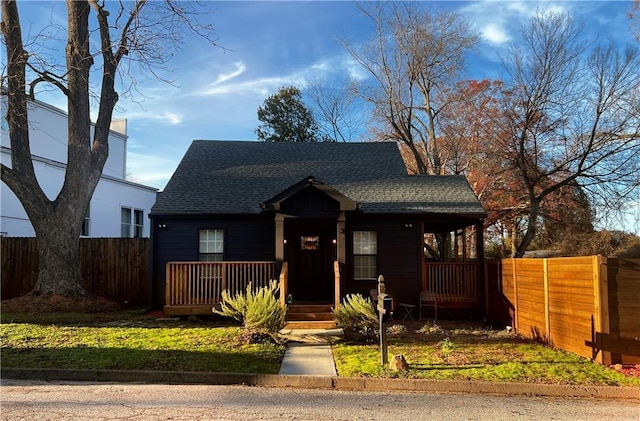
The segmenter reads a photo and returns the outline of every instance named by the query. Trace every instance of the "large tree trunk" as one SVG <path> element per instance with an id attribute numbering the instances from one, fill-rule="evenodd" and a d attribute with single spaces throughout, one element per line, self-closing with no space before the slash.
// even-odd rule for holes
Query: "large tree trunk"
<path id="1" fill-rule="evenodd" d="M 82 280 L 80 263 L 79 236 L 84 214 L 74 210 L 70 212 L 54 212 L 41 219 L 37 222 L 32 220 L 33 224 L 36 229 L 39 260 L 39 269 L 37 282 L 33 291 L 33 295 L 54 294 L 72 296 L 87 295 L 82 285 Z"/>

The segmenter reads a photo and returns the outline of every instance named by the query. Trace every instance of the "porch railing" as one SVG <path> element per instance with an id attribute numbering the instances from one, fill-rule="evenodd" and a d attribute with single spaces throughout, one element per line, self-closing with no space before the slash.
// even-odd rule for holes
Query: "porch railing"
<path id="1" fill-rule="evenodd" d="M 288 262 L 284 261 L 282 264 L 281 270 L 279 276 L 279 284 L 280 302 L 282 306 L 287 305 L 288 295 Z"/>
<path id="2" fill-rule="evenodd" d="M 256 288 L 268 285 L 270 280 L 276 279 L 275 270 L 275 262 L 265 261 L 261 262 L 169 262 L 166 266 L 166 299 L 165 306 L 210 306 L 221 302 L 221 291 L 226 290 L 233 294 L 246 290 L 247 285 L 251 282 L 252 286 Z M 172 311 L 173 314 L 179 314 L 179 312 Z"/>
<path id="3" fill-rule="evenodd" d="M 430 262 L 426 264 L 426 290 L 437 295 L 440 300 L 459 301 L 469 301 L 476 302 L 480 301 L 481 293 L 480 279 L 478 275 L 478 262 Z"/>

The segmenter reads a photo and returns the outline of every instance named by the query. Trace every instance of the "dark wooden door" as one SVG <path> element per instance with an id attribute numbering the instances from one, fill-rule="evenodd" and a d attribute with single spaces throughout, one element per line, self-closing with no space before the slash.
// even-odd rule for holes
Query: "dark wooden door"
<path id="1" fill-rule="evenodd" d="M 286 259 L 290 264 L 289 291 L 293 296 L 294 302 L 306 301 L 319 302 L 330 302 L 333 296 L 334 280 L 332 269 L 335 258 L 335 246 L 334 241 L 336 228 L 335 221 L 311 219 L 307 220 L 303 219 L 292 221 L 285 229 L 285 238 L 287 238 Z"/>

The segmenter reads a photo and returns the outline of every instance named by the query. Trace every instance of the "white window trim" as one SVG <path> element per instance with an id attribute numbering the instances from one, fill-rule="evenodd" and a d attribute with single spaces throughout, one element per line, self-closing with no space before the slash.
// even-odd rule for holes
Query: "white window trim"
<path id="1" fill-rule="evenodd" d="M 223 261 L 225 252 L 225 230 L 218 228 L 209 228 L 205 229 L 200 229 L 198 233 L 199 249 L 199 261 Z M 213 260 L 205 258 L 207 256 L 214 256 Z M 203 239 L 203 233 L 207 233 L 207 238 Z M 216 255 L 220 258 L 215 258 Z M 205 246 L 203 251 L 203 245 Z"/>
<path id="2" fill-rule="evenodd" d="M 353 232 L 353 262 L 354 280 L 373 280 L 377 279 L 378 264 L 377 257 L 377 243 L 378 245 L 377 233 L 376 231 L 368 230 L 357 230 Z M 370 257 L 373 256 L 374 260 L 375 266 L 373 266 L 375 272 L 373 277 L 356 277 L 356 256 L 366 256 Z M 365 254 L 364 250 L 357 250 L 357 244 L 361 244 L 364 242 L 356 243 L 356 239 L 357 233 L 369 233 L 367 242 L 369 246 L 369 250 Z"/>
<path id="3" fill-rule="evenodd" d="M 81 230 L 81 237 L 90 237 L 91 233 L 91 205 L 89 204 L 87 208 L 87 212 L 85 214 Z M 86 232 L 85 234 L 85 230 L 86 228 Z"/>
<path id="4" fill-rule="evenodd" d="M 132 207 L 124 206 L 120 206 L 121 214 L 121 220 L 120 224 L 121 230 L 121 238 L 140 238 L 144 237 L 144 210 Z M 123 210 L 129 210 L 129 221 L 125 223 L 122 219 Z M 141 224 L 135 223 L 137 222 L 136 218 L 136 214 L 141 215 Z M 128 231 L 126 236 L 123 235 L 123 229 L 126 225 Z M 139 229 L 139 235 L 136 235 L 136 233 Z"/>

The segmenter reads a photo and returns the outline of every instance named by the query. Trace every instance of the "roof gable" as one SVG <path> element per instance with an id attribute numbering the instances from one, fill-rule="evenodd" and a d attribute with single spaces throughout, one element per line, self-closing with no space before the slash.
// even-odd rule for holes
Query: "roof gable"
<path id="1" fill-rule="evenodd" d="M 348 197 L 326 184 L 317 180 L 313 176 L 309 176 L 288 188 L 265 202 L 260 204 L 264 210 L 273 210 L 277 211 L 281 210 L 281 205 L 285 202 L 293 198 L 298 194 L 310 188 L 320 192 L 337 202 L 339 211 L 352 211 L 357 209 L 357 203 Z"/>

